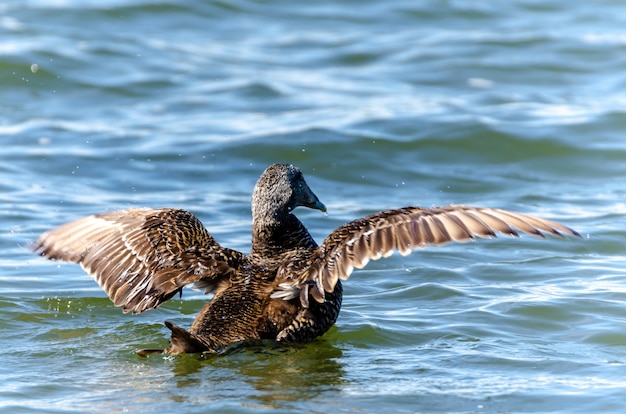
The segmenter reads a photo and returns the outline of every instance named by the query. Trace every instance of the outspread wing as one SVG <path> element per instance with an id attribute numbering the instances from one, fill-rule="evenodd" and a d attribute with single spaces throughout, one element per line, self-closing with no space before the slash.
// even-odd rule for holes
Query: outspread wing
<path id="1" fill-rule="evenodd" d="M 325 292 L 332 292 L 339 278 L 345 280 L 350 276 L 354 268 L 363 268 L 369 261 L 387 257 L 397 250 L 403 255 L 407 255 L 415 249 L 429 245 L 439 245 L 450 242 L 464 242 L 473 240 L 477 237 L 492 238 L 498 233 L 510 236 L 518 236 L 521 232 L 544 238 L 544 233 L 560 237 L 566 234 L 581 237 L 576 231 L 555 222 L 520 213 L 498 209 L 454 205 L 445 207 L 424 209 L 417 207 L 408 207 L 380 212 L 345 224 L 334 231 L 327 237 L 314 254 L 309 267 L 290 281 L 280 285 L 281 289 L 273 294 L 274 298 L 292 299 L 299 295 L 303 306 L 308 306 L 309 294 L 319 302 L 324 302 Z"/>
<path id="2" fill-rule="evenodd" d="M 185 285 L 195 283 L 208 292 L 221 283 L 226 283 L 244 256 L 239 252 L 221 247 L 192 213 L 177 209 L 155 209 L 136 208 L 93 215 L 65 224 L 39 236 L 32 249 L 47 258 L 78 263 L 93 277 L 117 306 L 123 306 L 124 311 L 138 313 L 157 307 L 172 297 Z"/>

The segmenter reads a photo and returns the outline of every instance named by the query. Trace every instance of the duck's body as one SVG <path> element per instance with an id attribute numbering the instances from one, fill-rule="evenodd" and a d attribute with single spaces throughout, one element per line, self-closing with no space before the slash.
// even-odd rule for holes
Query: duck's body
<path id="1" fill-rule="evenodd" d="M 559 236 L 563 233 L 579 236 L 577 232 L 557 223 L 518 213 L 490 208 L 459 206 L 425 209 L 414 207 L 383 211 L 348 223 L 334 230 L 319 247 L 304 226 L 291 212 L 298 205 L 326 211 L 324 206 L 306 184 L 299 169 L 291 165 L 277 164 L 267 168 L 256 184 L 252 199 L 253 226 L 251 253 L 245 254 L 220 246 L 195 216 L 183 209 L 131 209 L 90 216 L 71 222 L 45 233 L 36 241 L 34 249 L 47 258 L 77 262 L 92 275 L 117 306 L 136 313 L 157 307 L 190 283 L 215 296 L 199 313 L 189 331 L 166 322 L 172 332 L 170 345 L 163 353 L 202 352 L 218 353 L 235 344 L 267 339 L 283 342 L 304 342 L 323 334 L 335 323 L 342 303 L 342 286 L 339 279 L 347 279 L 355 268 L 362 268 L 371 260 L 386 257 L 397 250 L 404 255 L 416 248 L 432 244 L 472 240 L 476 237 L 495 237 L 496 232 L 514 236 L 519 234 L 512 228 L 541 237 L 543 232 Z"/>
<path id="2" fill-rule="evenodd" d="M 285 276 L 276 277 L 283 263 L 308 263 L 311 257 L 311 249 L 299 248 L 278 255 L 272 259 L 246 256 L 234 275 L 229 278 L 229 282 L 221 289 L 216 289 L 214 298 L 201 309 L 187 334 L 183 329 L 166 322 L 167 326 L 172 330 L 172 342 L 166 352 L 175 354 L 183 352 L 221 352 L 234 344 L 266 339 L 287 342 L 306 342 L 326 332 L 335 322 L 339 313 L 342 299 L 342 284 L 337 283 L 332 293 L 326 295 L 328 300 L 323 303 L 313 302 L 309 308 L 304 308 L 298 299 L 286 300 L 270 297 L 273 293 L 280 289 L 279 284 L 289 282 Z"/>

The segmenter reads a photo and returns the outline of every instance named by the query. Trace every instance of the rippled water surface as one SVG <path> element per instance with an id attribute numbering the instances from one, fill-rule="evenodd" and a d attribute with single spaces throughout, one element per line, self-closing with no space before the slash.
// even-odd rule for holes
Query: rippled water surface
<path id="1" fill-rule="evenodd" d="M 620 1 L 573 2 L 569 1 L 321 1 L 298 4 L 289 1 L 7 0 L 0 9 L 0 412 L 135 412 L 624 412 L 626 408 L 626 284 L 624 267 L 626 151 L 626 14 Z M 506 208 L 556 219 L 582 232 L 583 239 L 500 239 L 428 249 L 370 264 L 346 283 L 343 310 L 335 327 L 314 342 L 292 348 L 248 348 L 217 358 L 135 356 L 135 348 L 166 346 L 168 336 L 163 319 L 188 327 L 206 299 L 192 289 L 158 309 L 138 315 L 124 315 L 77 265 L 52 263 L 29 253 L 28 246 L 40 233 L 62 223 L 92 213 L 137 206 L 187 208 L 197 215 L 221 244 L 244 251 L 250 249 L 250 191 L 263 168 L 277 161 L 300 165 L 311 187 L 329 208 L 328 216 L 302 208 L 295 211 L 319 242 L 341 223 L 385 208 L 456 203 Z"/>

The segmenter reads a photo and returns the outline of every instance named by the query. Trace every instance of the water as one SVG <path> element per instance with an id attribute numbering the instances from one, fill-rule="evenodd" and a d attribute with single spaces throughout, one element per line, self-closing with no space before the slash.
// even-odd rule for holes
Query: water
<path id="1" fill-rule="evenodd" d="M 564 1 L 320 1 L 305 5 L 282 1 L 81 1 L 9 0 L 0 5 L 0 378 L 0 412 L 80 412 L 623 412 L 626 368 L 625 261 L 626 97 L 626 17 L 621 3 L 607 0 L 576 4 Z M 571 225 L 585 236 L 583 240 L 504 239 L 426 249 L 405 258 L 395 255 L 354 274 L 346 285 L 343 310 L 335 327 L 313 343 L 290 348 L 249 348 L 219 358 L 135 356 L 136 348 L 166 346 L 168 334 L 163 319 L 188 327 L 206 299 L 192 289 L 156 310 L 135 316 L 122 314 L 77 265 L 52 263 L 30 254 L 27 247 L 44 230 L 87 214 L 136 206 L 183 207 L 197 214 L 221 244 L 244 251 L 250 248 L 250 191 L 263 168 L 276 161 L 299 164 L 312 188 L 329 209 L 328 216 L 301 208 L 296 212 L 319 241 L 342 223 L 384 208 L 455 203 L 492 206 L 533 213 Z"/>

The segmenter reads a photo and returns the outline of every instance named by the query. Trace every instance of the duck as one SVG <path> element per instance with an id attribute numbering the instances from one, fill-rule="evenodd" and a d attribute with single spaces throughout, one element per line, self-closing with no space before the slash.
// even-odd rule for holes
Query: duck
<path id="1" fill-rule="evenodd" d="M 171 332 L 168 348 L 139 350 L 138 354 L 160 353 L 176 355 L 186 353 L 221 354 L 237 346 L 268 340 L 275 343 L 290 344 L 307 342 L 324 334 L 335 324 L 341 309 L 343 284 L 355 270 L 364 268 L 369 261 L 388 257 L 395 252 L 406 255 L 417 249 L 452 242 L 466 242 L 482 238 L 495 238 L 498 234 L 517 237 L 523 232 L 543 239 L 548 235 L 563 238 L 567 236 L 582 237 L 577 231 L 556 222 L 531 215 L 496 208 L 453 205 L 426 208 L 410 206 L 382 211 L 348 222 L 334 230 L 318 245 L 305 226 L 292 212 L 299 206 L 326 212 L 326 208 L 306 182 L 301 169 L 291 164 L 274 164 L 265 169 L 255 185 L 252 196 L 252 229 L 251 250 L 247 253 L 221 246 L 194 214 L 179 208 L 131 208 L 91 215 L 69 222 L 42 234 L 32 245 L 33 251 L 46 258 L 77 263 L 96 281 L 116 306 L 122 307 L 124 312 L 140 313 L 158 307 L 182 291 L 188 285 L 212 296 L 199 312 L 188 330 L 165 320 L 165 325 Z"/>

